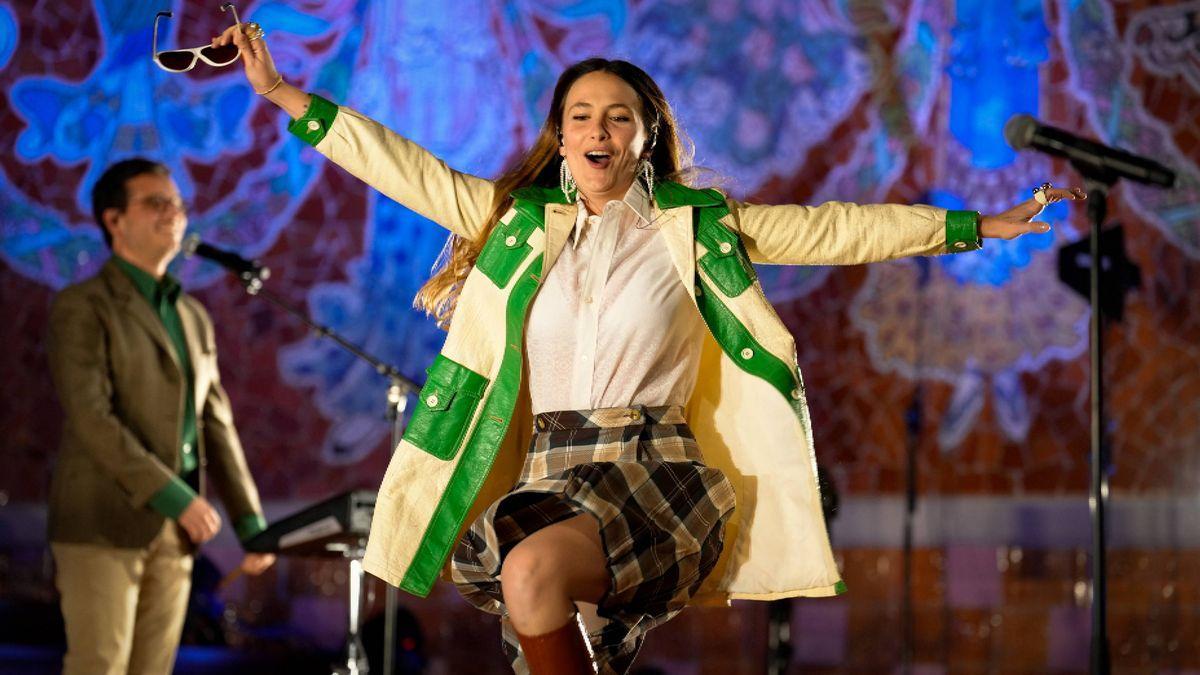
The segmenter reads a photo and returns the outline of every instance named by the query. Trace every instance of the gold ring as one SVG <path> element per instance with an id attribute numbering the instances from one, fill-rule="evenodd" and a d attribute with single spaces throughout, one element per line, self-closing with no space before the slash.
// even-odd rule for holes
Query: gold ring
<path id="1" fill-rule="evenodd" d="M 261 25 L 256 22 L 250 22 L 245 25 L 244 32 L 247 36 L 249 40 L 256 40 L 262 38 L 265 34 L 265 32 Z"/>

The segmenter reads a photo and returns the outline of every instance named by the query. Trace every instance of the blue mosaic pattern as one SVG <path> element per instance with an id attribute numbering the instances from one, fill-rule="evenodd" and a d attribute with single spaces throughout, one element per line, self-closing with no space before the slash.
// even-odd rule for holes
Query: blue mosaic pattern
<path id="1" fill-rule="evenodd" d="M 492 177 L 535 137 L 555 79 L 565 65 L 594 54 L 618 55 L 643 65 L 660 82 L 697 145 L 696 161 L 724 178 L 733 197 L 749 198 L 776 179 L 790 180 L 861 109 L 845 160 L 816 178 L 812 200 L 883 201 L 908 170 L 914 143 L 941 143 L 952 159 L 929 177 L 935 205 L 990 210 L 1024 196 L 1031 175 L 1047 175 L 1048 165 L 1014 156 L 1000 135 L 1010 114 L 1039 112 L 1039 69 L 1049 59 L 1045 11 L 1041 0 L 885 4 L 876 15 L 858 3 L 713 0 L 580 0 L 558 3 L 517 0 L 440 3 L 334 0 L 318 3 L 274 0 L 256 4 L 248 16 L 268 27 L 275 60 L 292 81 L 380 120 L 464 171 Z M 188 3 L 98 0 L 91 5 L 100 39 L 96 63 L 79 82 L 45 75 L 16 80 L 8 92 L 10 109 L 25 123 L 11 150 L 19 163 L 86 167 L 78 185 L 69 186 L 80 213 L 88 213 L 88 188 L 106 164 L 138 153 L 159 157 L 171 166 L 186 198 L 206 204 L 191 216 L 191 231 L 252 257 L 271 250 L 304 202 L 321 204 L 328 195 L 318 178 L 328 163 L 285 134 L 263 135 L 261 119 L 283 116 L 253 96 L 236 67 L 199 76 L 164 73 L 149 61 L 153 13 L 168 7 L 180 18 L 163 24 L 162 43 L 177 46 Z M 330 325 L 419 381 L 444 335 L 409 304 L 445 242 L 446 231 L 370 191 L 364 222 L 346 223 L 328 212 L 329 227 L 360 227 L 362 255 L 336 262 L 345 274 L 307 289 L 307 308 L 318 322 Z M 1129 83 L 1110 75 L 1123 67 L 1109 10 L 1097 0 L 1057 0 L 1061 35 L 1075 88 L 1108 141 L 1173 158 L 1169 140 L 1153 133 Z M 308 338 L 280 350 L 279 373 L 292 386 L 311 389 L 318 410 L 334 424 L 321 453 L 326 462 L 348 465 L 360 459 L 384 438 L 382 379 L 329 344 Z M 94 225 L 29 197 L 12 175 L 0 175 L 0 261 L 23 276 L 55 289 L 92 274 L 107 252 Z M 1079 343 L 1034 334 L 1023 352 L 980 371 L 964 360 L 931 367 L 897 357 L 870 342 L 891 317 L 860 320 L 877 368 L 957 383 L 941 439 L 949 448 L 970 428 L 986 394 L 1004 403 L 997 416 L 1006 432 L 1019 439 L 1029 418 L 1018 374 L 1052 358 L 1072 358 Z M 1000 295 L 1037 269 L 1063 240 L 1051 234 L 989 244 L 982 253 L 938 258 L 920 273 L 929 283 Z M 1200 251 L 1194 161 L 1184 173 L 1186 189 L 1170 194 L 1130 190 L 1154 223 L 1191 256 Z M 791 302 L 819 287 L 829 273 L 824 268 L 762 268 L 761 277 L 772 301 Z M 13 64 L 21 41 L 16 5 L 0 2 L 0 68 Z M 229 191 L 213 196 L 191 182 L 190 166 L 237 166 Z M 204 288 L 223 274 L 215 266 L 192 263 L 179 266 L 189 288 Z M 1142 12 L 1133 24 L 1160 32 L 1179 17 L 1166 9 Z M 1192 68 L 1147 52 L 1146 63 L 1193 81 Z M 879 74 L 896 75 L 899 95 L 886 97 L 870 88 Z M 898 27 L 902 33 L 887 53 L 870 36 Z M 1054 206 L 1042 218 L 1062 224 L 1066 206 Z M 868 296 L 884 276 L 873 272 L 861 291 Z M 948 89 L 948 117 L 933 114 Z"/>

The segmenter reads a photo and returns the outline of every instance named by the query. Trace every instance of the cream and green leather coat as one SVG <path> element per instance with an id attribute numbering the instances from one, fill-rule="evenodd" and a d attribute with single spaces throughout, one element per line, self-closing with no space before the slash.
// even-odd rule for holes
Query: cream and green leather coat
<path id="1" fill-rule="evenodd" d="M 701 602 L 831 595 L 844 591 L 823 521 L 805 389 L 796 364 L 794 339 L 764 296 L 750 263 L 831 265 L 853 264 L 979 248 L 977 214 L 922 206 L 827 204 L 814 207 L 753 205 L 729 200 L 715 190 L 697 190 L 662 182 L 655 187 L 653 213 L 676 270 L 708 326 L 697 384 L 687 407 L 687 417 L 708 465 L 722 469 L 736 490 L 737 507 L 727 527 L 725 552 L 696 599 Z M 378 497 L 364 565 L 367 571 L 415 595 L 428 595 L 462 532 L 483 509 L 514 486 L 531 436 L 532 421 L 524 371 L 524 328 L 529 307 L 576 221 L 576 208 L 557 190 L 530 186 L 514 192 L 515 204 L 493 230 L 461 291 L 444 347 L 431 366 L 406 433 L 387 470 Z M 420 147 L 358 113 L 315 96 L 307 112 L 288 128 L 326 157 L 396 201 L 461 236 L 476 240 L 483 236 L 495 192 L 493 182 L 455 171 Z"/>

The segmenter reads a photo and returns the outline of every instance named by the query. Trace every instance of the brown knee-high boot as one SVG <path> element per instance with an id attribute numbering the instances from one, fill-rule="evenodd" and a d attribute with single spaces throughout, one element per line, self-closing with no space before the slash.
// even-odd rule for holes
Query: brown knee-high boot
<path id="1" fill-rule="evenodd" d="M 594 675 L 596 671 L 590 651 L 576 617 L 572 617 L 570 621 L 561 627 L 544 634 L 532 636 L 516 633 L 531 675 Z"/>

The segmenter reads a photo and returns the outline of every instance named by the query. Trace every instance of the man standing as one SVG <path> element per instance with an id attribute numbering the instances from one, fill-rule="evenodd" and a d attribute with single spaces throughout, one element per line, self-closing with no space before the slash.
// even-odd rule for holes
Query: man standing
<path id="1" fill-rule="evenodd" d="M 205 469 L 243 541 L 265 528 L 259 499 L 233 423 L 229 401 L 220 383 L 212 322 L 199 302 L 181 291 L 178 281 L 166 273 L 167 263 L 177 254 L 188 219 L 178 189 L 164 165 L 143 159 L 129 159 L 109 167 L 92 190 L 93 213 L 113 253 L 97 276 L 62 290 L 51 309 L 48 351 L 53 377 L 65 414 L 63 439 L 52 482 L 49 509 L 49 537 L 56 566 L 68 644 L 63 673 L 169 673 L 173 667 L 187 604 L 195 547 L 217 535 L 222 519 L 204 495 Z M 258 575 L 275 561 L 271 554 L 247 554 L 240 565 L 243 572 Z"/>

